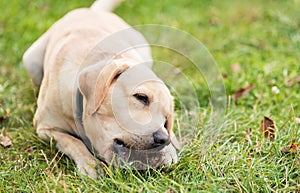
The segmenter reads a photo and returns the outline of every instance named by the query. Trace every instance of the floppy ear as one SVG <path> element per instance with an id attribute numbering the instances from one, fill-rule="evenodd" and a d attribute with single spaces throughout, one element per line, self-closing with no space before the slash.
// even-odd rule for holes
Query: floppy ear
<path id="1" fill-rule="evenodd" d="M 116 78 L 122 73 L 130 67 L 126 64 L 122 64 L 118 65 L 117 63 L 112 63 L 107 65 L 106 64 L 103 68 L 103 64 L 98 64 L 88 67 L 80 73 L 78 81 L 79 86 L 78 86 L 80 91 L 85 98 L 87 102 L 86 110 L 89 114 L 93 114 L 94 113 L 98 110 L 102 103 L 110 87 Z"/>
<path id="2" fill-rule="evenodd" d="M 172 129 L 173 128 L 173 124 L 174 120 L 173 121 L 174 105 L 173 101 L 172 99 L 171 106 L 171 113 L 167 118 L 166 128 L 169 134 L 171 142 L 176 149 L 179 150 L 180 148 L 180 144 L 177 139 Z"/>

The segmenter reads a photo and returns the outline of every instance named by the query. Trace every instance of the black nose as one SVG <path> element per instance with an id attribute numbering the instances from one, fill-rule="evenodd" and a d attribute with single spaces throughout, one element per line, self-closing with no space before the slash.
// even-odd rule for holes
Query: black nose
<path id="1" fill-rule="evenodd" d="M 155 143 L 154 145 L 157 147 L 163 145 L 168 145 L 166 144 L 170 143 L 170 139 L 168 134 L 165 133 L 160 130 L 159 130 L 153 133 L 154 144 Z"/>

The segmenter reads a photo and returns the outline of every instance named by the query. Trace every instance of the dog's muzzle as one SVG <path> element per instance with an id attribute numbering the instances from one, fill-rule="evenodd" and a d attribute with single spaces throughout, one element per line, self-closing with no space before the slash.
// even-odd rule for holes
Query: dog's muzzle
<path id="1" fill-rule="evenodd" d="M 114 158 L 117 165 L 123 165 L 127 164 L 139 170 L 145 170 L 150 168 L 151 167 L 156 168 L 162 165 L 163 165 L 164 159 L 164 154 L 163 150 L 166 146 L 170 145 L 170 139 L 168 135 L 159 130 L 153 133 L 153 141 L 154 142 L 149 145 L 150 149 L 140 149 L 137 147 L 131 147 L 126 144 L 121 140 L 119 139 L 115 139 L 113 143 Z"/>

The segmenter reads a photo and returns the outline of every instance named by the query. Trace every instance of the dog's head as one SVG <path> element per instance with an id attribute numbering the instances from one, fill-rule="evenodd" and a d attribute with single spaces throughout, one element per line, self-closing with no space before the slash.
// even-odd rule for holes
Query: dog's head
<path id="1" fill-rule="evenodd" d="M 146 169 L 150 166 L 155 168 L 177 162 L 177 156 L 175 148 L 179 148 L 178 142 L 172 130 L 173 124 L 173 98 L 165 84 L 159 79 L 155 75 L 147 65 L 132 65 L 127 61 L 116 60 L 102 68 L 96 65 L 89 67 L 80 74 L 79 79 L 79 87 L 80 91 L 84 97 L 84 106 L 83 121 L 86 135 L 99 155 L 108 163 L 119 165 L 126 163 L 142 170 Z"/>

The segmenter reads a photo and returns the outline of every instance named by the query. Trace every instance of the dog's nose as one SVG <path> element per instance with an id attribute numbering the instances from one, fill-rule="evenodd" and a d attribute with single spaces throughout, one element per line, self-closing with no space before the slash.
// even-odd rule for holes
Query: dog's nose
<path id="1" fill-rule="evenodd" d="M 155 146 L 159 147 L 158 146 L 164 145 L 170 142 L 170 140 L 169 135 L 165 133 L 160 130 L 157 131 L 153 133 L 153 137 L 155 145 Z"/>

